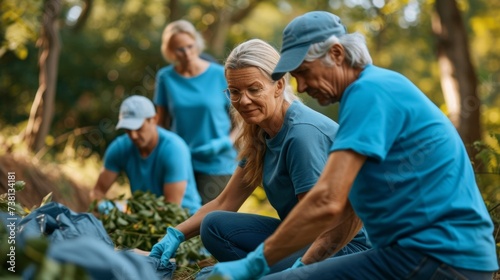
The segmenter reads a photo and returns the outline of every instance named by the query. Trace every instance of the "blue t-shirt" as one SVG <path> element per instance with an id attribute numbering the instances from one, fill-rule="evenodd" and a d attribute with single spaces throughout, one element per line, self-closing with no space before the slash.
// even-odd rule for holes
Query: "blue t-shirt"
<path id="1" fill-rule="evenodd" d="M 145 158 L 142 157 L 138 149 L 126 134 L 120 136 L 112 142 L 106 151 L 104 159 L 104 165 L 106 169 L 118 173 L 124 170 L 129 180 L 132 193 L 138 190 L 146 192 L 148 191 L 158 196 L 164 196 L 163 187 L 165 183 L 172 183 L 182 181 L 187 181 L 186 191 L 182 201 L 181 206 L 188 209 L 191 215 L 201 207 L 201 199 L 197 191 L 196 185 L 192 168 L 189 151 L 185 143 L 179 136 L 160 127 L 157 127 L 159 137 L 157 145 L 149 155 Z"/>
<path id="2" fill-rule="evenodd" d="M 183 138 L 192 151 L 213 141 L 219 141 L 225 137 L 229 142 L 229 135 L 231 128 L 231 122 L 229 113 L 230 103 L 223 92 L 227 87 L 223 66 L 211 62 L 206 71 L 195 77 L 185 77 L 178 74 L 172 65 L 160 69 L 157 75 L 154 101 L 157 105 L 165 108 L 172 118 L 171 130 Z M 232 174 L 236 166 L 236 150 L 230 145 L 216 154 L 210 153 L 192 153 L 192 161 L 195 172 L 216 175 L 227 175 Z"/>
<path id="3" fill-rule="evenodd" d="M 358 79 L 347 88 L 340 102 L 339 117 L 339 129 L 331 151 L 351 150 L 368 157 L 353 185 L 349 195 L 352 206 L 362 220 L 374 247 L 378 248 L 394 244 L 424 252 L 447 264 L 466 269 L 485 271 L 492 271 L 498 269 L 493 236 L 493 225 L 475 181 L 474 174 L 464 146 L 455 128 L 444 114 L 413 84 L 405 77 L 397 73 L 368 64 Z"/>
<path id="4" fill-rule="evenodd" d="M 285 116 L 283 125 L 277 135 L 271 139 L 266 139 L 266 150 L 264 158 L 263 175 L 263 186 L 270 204 L 275 208 L 279 216 L 283 220 L 298 202 L 297 195 L 309 191 L 316 183 L 326 163 L 328 156 L 328 152 L 334 140 L 338 127 L 337 123 L 325 116 L 309 108 L 300 102 L 294 101 L 288 109 Z"/>

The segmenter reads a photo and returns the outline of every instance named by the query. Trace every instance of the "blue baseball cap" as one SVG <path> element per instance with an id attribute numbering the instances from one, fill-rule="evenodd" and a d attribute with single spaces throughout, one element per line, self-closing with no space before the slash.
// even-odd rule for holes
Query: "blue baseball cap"
<path id="1" fill-rule="evenodd" d="M 286 27 L 283 32 L 283 42 L 281 50 L 281 57 L 272 74 L 273 80 L 278 80 L 288 72 L 292 71 L 299 67 L 303 61 L 309 49 L 312 44 L 322 42 L 334 35 L 339 37 L 347 33 L 346 27 L 344 26 L 339 17 L 331 13 L 323 11 L 312 11 L 304 14 L 292 20 Z"/>
<path id="2" fill-rule="evenodd" d="M 120 106 L 119 119 L 116 129 L 124 128 L 130 130 L 136 130 L 140 128 L 143 124 L 146 119 L 156 116 L 154 105 L 151 100 L 146 97 L 138 95 L 134 95 L 125 99 Z"/>

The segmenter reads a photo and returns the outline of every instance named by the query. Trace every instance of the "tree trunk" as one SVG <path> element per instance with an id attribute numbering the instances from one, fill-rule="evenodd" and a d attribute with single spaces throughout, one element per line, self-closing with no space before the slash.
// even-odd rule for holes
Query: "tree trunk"
<path id="1" fill-rule="evenodd" d="M 218 15 L 215 24 L 211 25 L 208 30 L 204 32 L 204 37 L 208 39 L 208 44 L 211 48 L 214 54 L 220 61 L 224 60 L 229 53 L 225 47 L 227 36 L 229 32 L 231 25 L 237 22 L 241 22 L 261 3 L 267 0 L 251 0 L 246 7 L 242 8 L 230 7 L 226 7 L 216 12 Z"/>
<path id="2" fill-rule="evenodd" d="M 59 57 L 60 53 L 60 44 L 58 22 L 58 18 L 61 8 L 61 0 L 46 0 L 44 4 L 44 11 L 42 19 L 42 29 L 37 45 L 40 49 L 39 62 L 39 86 L 33 103 L 31 109 L 25 136 L 30 150 L 35 152 L 41 149 L 45 143 L 45 139 L 48 134 L 54 114 L 54 106 L 55 100 Z"/>
<path id="3" fill-rule="evenodd" d="M 226 9 L 222 9 L 218 11 L 218 20 L 205 32 L 204 37 L 208 39 L 208 44 L 211 48 L 214 55 L 219 61 L 223 61 L 224 59 L 229 53 L 224 53 L 226 52 L 225 45 L 227 37 L 230 27 L 232 23 L 231 20 L 231 16 L 230 12 Z M 208 32 L 212 33 L 207 36 Z"/>
<path id="4" fill-rule="evenodd" d="M 83 5 L 82 10 L 79 17 L 78 18 L 76 23 L 73 28 L 74 31 L 80 31 L 81 29 L 85 24 L 90 15 L 90 13 L 92 9 L 93 4 L 93 0 L 83 0 Z"/>
<path id="5" fill-rule="evenodd" d="M 433 31 L 437 39 L 437 51 L 438 59 L 441 75 L 441 84 L 450 119 L 457 129 L 463 141 L 466 145 L 469 156 L 474 162 L 475 153 L 474 149 L 470 146 L 473 142 L 481 139 L 480 126 L 480 100 L 477 93 L 478 83 L 475 71 L 471 61 L 466 30 L 461 16 L 455 0 L 436 0 L 435 8 L 436 10 L 432 18 L 432 25 Z"/>
<path id="6" fill-rule="evenodd" d="M 170 22 L 181 19 L 184 14 L 179 4 L 178 0 L 172 0 L 168 1 L 168 7 L 169 13 L 167 18 L 169 18 L 169 22 Z"/>

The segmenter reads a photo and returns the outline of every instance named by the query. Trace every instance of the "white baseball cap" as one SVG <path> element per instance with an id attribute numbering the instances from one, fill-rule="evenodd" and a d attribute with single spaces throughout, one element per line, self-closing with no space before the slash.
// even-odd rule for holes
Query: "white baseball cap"
<path id="1" fill-rule="evenodd" d="M 147 118 L 155 117 L 156 113 L 155 108 L 151 100 L 143 96 L 138 95 L 134 95 L 125 99 L 120 106 L 119 119 L 116 129 L 125 128 L 123 129 L 135 130 L 139 129 Z"/>

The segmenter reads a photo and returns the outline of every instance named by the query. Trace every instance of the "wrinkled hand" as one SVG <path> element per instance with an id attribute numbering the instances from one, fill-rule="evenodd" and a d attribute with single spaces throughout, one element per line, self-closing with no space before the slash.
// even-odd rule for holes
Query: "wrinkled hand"
<path id="1" fill-rule="evenodd" d="M 240 260 L 228 262 L 224 262 L 216 264 L 210 274 L 208 279 L 213 276 L 220 276 L 226 279 L 236 280 L 253 279 L 258 279 L 269 273 L 270 269 L 265 258 L 264 253 L 264 243 L 262 243 L 252 252 L 248 254 L 246 258 Z"/>
<path id="2" fill-rule="evenodd" d="M 174 255 L 179 246 L 185 239 L 185 237 L 183 233 L 173 227 L 168 227 L 167 232 L 163 239 L 153 246 L 149 256 L 151 257 L 160 259 L 161 266 L 166 267 L 168 263 L 170 258 Z"/>
<path id="3" fill-rule="evenodd" d="M 107 200 L 103 200 L 99 202 L 97 208 L 98 212 L 102 214 L 109 214 L 110 211 L 115 208 L 115 206 L 111 201 Z"/>
<path id="4" fill-rule="evenodd" d="M 209 143 L 195 148 L 190 151 L 194 155 L 209 156 L 213 156 L 231 148 L 233 144 L 229 138 L 225 137 L 226 138 L 221 138 L 213 140 Z"/>

